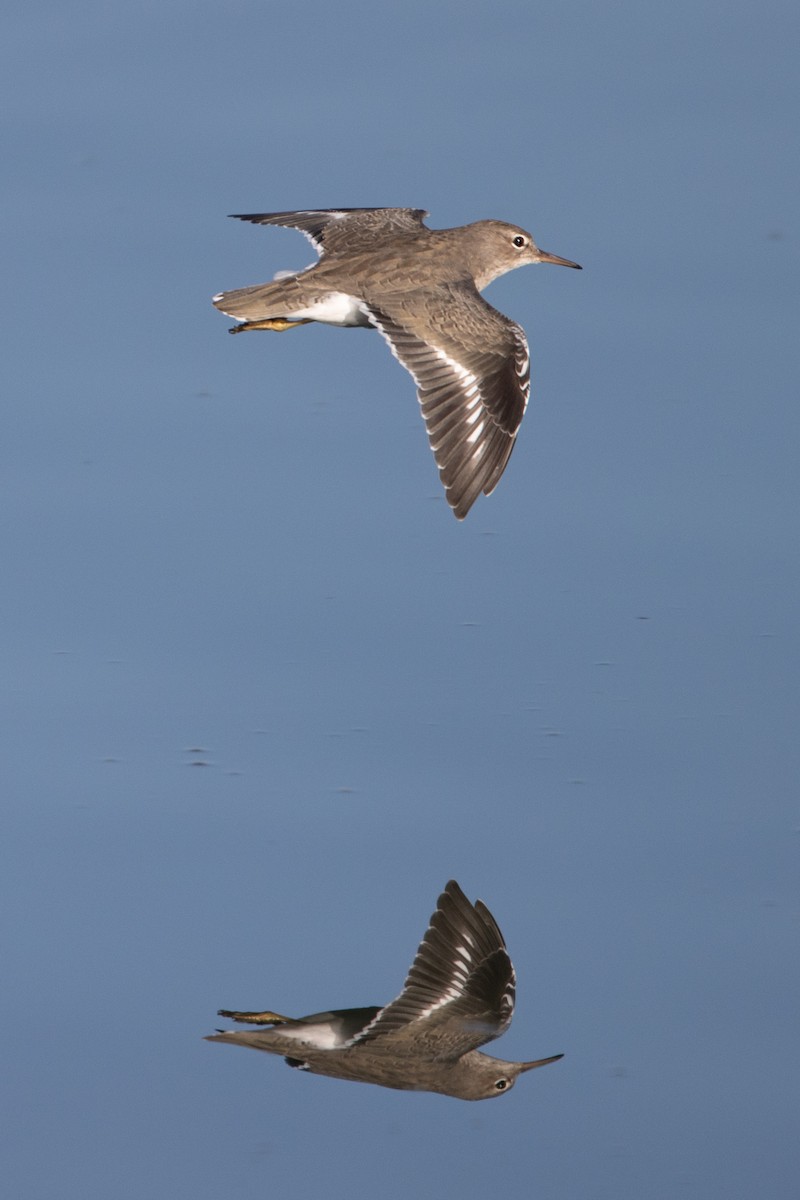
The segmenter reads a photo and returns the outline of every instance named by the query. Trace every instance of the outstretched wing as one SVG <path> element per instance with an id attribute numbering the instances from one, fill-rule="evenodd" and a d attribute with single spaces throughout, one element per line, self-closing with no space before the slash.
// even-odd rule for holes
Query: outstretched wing
<path id="1" fill-rule="evenodd" d="M 417 233 L 424 228 L 423 218 L 429 214 L 424 210 L 407 208 L 353 208 L 329 210 L 304 210 L 257 214 L 230 214 L 234 218 L 257 224 L 294 228 L 302 232 L 321 256 L 369 249 L 392 236 L 405 233 Z"/>
<path id="2" fill-rule="evenodd" d="M 450 881 L 443 891 L 399 997 L 384 1008 L 349 1044 L 355 1046 L 378 1039 L 413 1039 L 435 1057 L 454 1058 L 502 1034 L 512 1020 L 515 998 L 515 973 L 501 933 L 491 913 L 481 901 L 471 904 L 455 881 Z"/>
<path id="3" fill-rule="evenodd" d="M 481 492 L 488 494 L 494 490 L 508 462 L 530 393 L 530 365 L 527 341 L 523 329 L 487 303 L 471 282 L 463 281 L 389 297 L 383 295 L 366 313 L 388 342 L 394 354 L 414 378 L 431 445 L 448 500 L 457 518 L 463 519 Z"/>

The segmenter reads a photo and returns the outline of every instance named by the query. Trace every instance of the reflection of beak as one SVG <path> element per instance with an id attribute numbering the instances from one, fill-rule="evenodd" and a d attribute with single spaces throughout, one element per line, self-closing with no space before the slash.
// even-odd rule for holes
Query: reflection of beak
<path id="1" fill-rule="evenodd" d="M 520 1064 L 520 1073 L 555 1062 L 564 1057 L 563 1053 L 554 1056 L 538 1060 Z M 567 262 L 567 260 L 557 259 L 555 261 L 571 266 L 577 266 L 577 264 Z"/>
<path id="2" fill-rule="evenodd" d="M 581 265 L 572 261 L 549 253 L 545 251 L 538 250 L 538 261 L 578 269 L 582 269 Z"/>

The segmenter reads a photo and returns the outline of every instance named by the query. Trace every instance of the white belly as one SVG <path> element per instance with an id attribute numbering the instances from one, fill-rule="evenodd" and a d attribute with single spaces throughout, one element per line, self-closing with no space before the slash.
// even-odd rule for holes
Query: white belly
<path id="1" fill-rule="evenodd" d="M 331 292 L 309 306 L 286 312 L 285 316 L 292 320 L 308 319 L 337 326 L 369 326 L 370 324 L 362 309 L 360 301 L 346 293 Z"/>

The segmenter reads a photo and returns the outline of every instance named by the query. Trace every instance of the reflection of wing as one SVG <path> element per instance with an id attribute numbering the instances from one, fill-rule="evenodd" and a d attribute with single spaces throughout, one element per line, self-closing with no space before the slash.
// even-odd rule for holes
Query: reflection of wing
<path id="1" fill-rule="evenodd" d="M 393 235 L 419 232 L 423 227 L 423 218 L 428 215 L 424 210 L 405 208 L 306 210 L 259 214 L 232 214 L 235 218 L 257 224 L 295 228 L 304 233 L 321 256 L 372 248 Z"/>
<path id="2" fill-rule="evenodd" d="M 356 1046 L 384 1037 L 393 1041 L 410 1039 L 427 1046 L 433 1057 L 454 1058 L 502 1034 L 512 1019 L 515 995 L 515 974 L 501 933 L 488 908 L 479 900 L 472 906 L 454 880 L 449 882 L 441 896 L 399 997 L 383 1009 L 349 1044 Z"/>
<path id="3" fill-rule="evenodd" d="M 418 396 L 441 479 L 456 517 L 463 518 L 480 493 L 489 494 L 497 485 L 510 456 L 526 407 L 530 390 L 528 345 L 522 328 L 489 305 L 471 283 L 460 282 L 390 296 L 383 295 L 368 303 L 368 315 L 417 384 Z"/>

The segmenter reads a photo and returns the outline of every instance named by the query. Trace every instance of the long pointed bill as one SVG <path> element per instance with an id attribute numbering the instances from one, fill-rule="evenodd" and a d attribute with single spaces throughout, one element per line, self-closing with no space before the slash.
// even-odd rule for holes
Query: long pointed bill
<path id="1" fill-rule="evenodd" d="M 577 263 L 559 256 L 548 253 L 549 252 L 538 250 L 539 257 L 538 261 L 578 269 L 583 268 Z"/>
<path id="2" fill-rule="evenodd" d="M 553 1063 L 563 1058 L 564 1054 L 559 1054 L 557 1055 L 534 1061 L 520 1064 L 520 1073 L 539 1067 Z M 576 264 L 568 264 L 572 266 Z"/>

